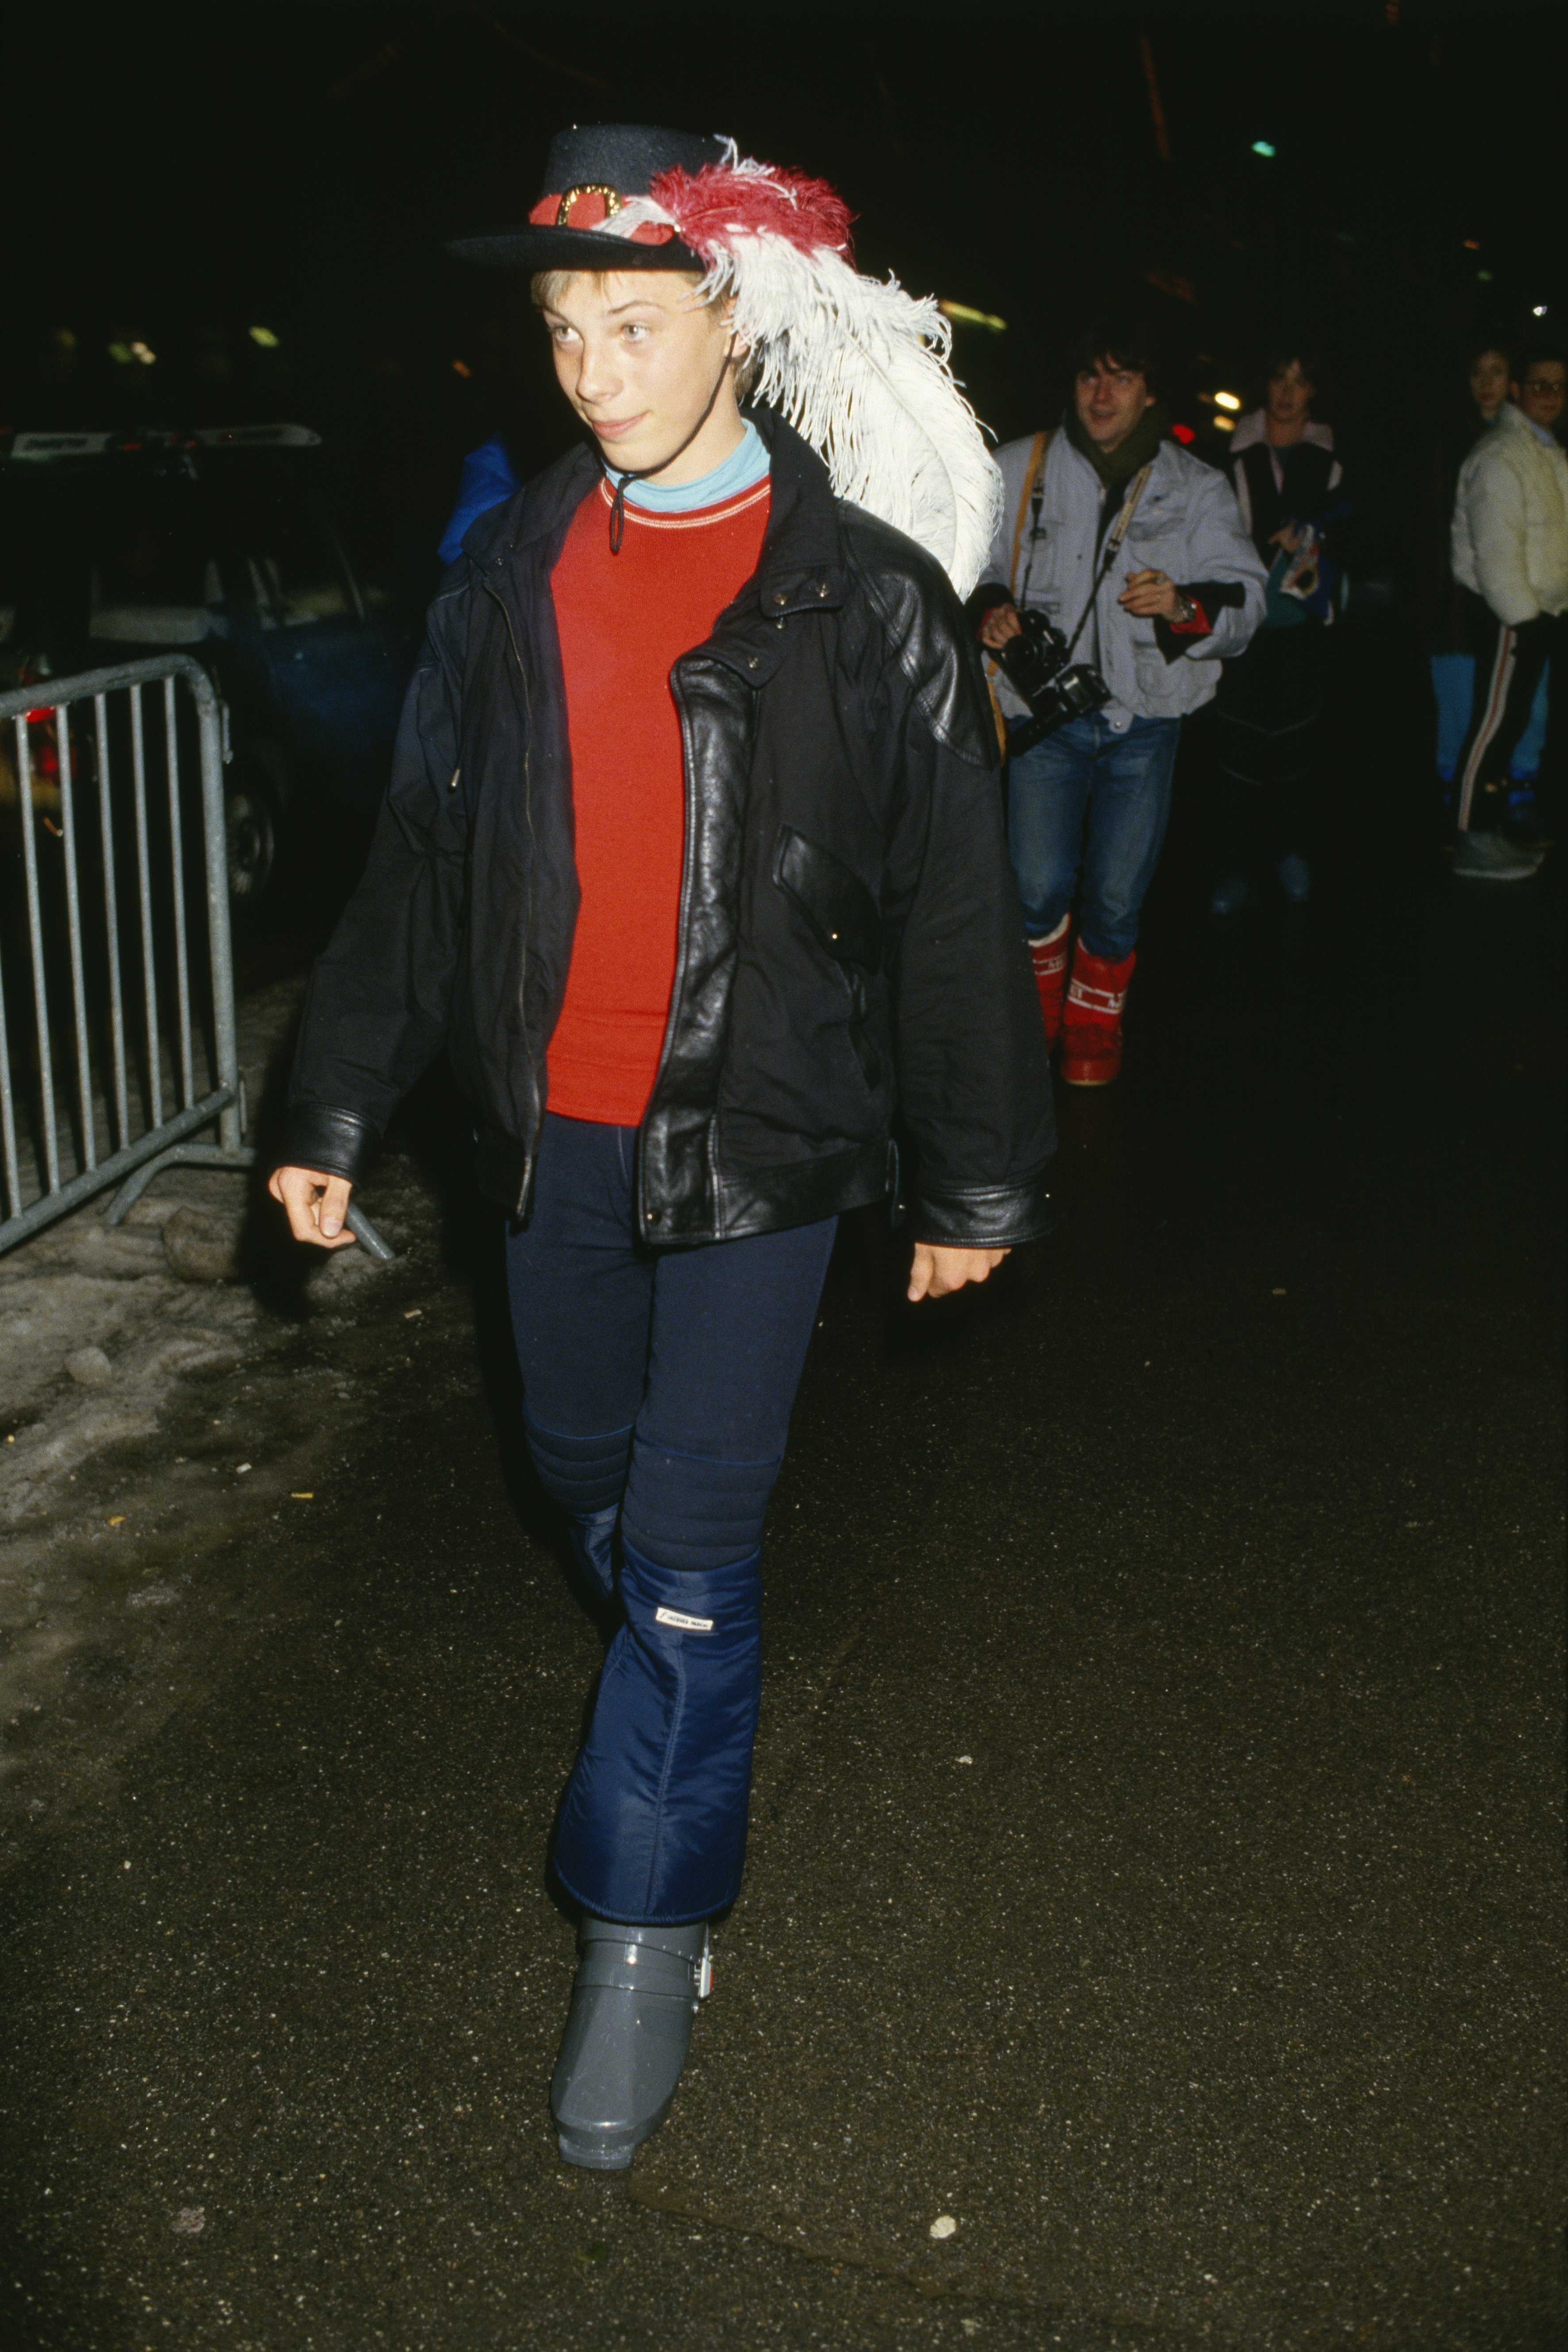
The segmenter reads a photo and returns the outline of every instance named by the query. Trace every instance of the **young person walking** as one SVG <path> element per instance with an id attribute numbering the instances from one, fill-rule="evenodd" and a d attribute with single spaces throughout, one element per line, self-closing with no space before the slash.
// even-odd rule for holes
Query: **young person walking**
<path id="1" fill-rule="evenodd" d="M 1242 529 L 1229 484 L 1170 437 L 1170 419 L 1158 394 L 1158 356 L 1147 320 L 1131 312 L 1105 314 L 1088 325 L 1076 348 L 1072 402 L 1061 428 L 1007 445 L 999 453 L 1005 500 L 985 581 L 969 600 L 984 646 L 1000 656 L 1023 628 L 1019 611 L 1039 610 L 1102 677 L 1103 707 L 1069 719 L 1031 745 L 1026 736 L 1009 761 L 1009 842 L 1048 1043 L 1061 1042 L 1061 1077 L 1084 1087 L 1114 1081 L 1122 1063 L 1122 1011 L 1134 964 L 1141 910 L 1163 843 L 1181 719 L 1215 695 L 1222 656 L 1241 651 L 1261 617 L 1263 570 Z M 1030 720 L 1028 708 L 1003 674 L 994 680 L 1000 707 L 1015 741 Z"/>
<path id="2" fill-rule="evenodd" d="M 707 1978 L 708 1924 L 739 1891 L 758 1698 L 761 1537 L 838 1214 L 891 1194 L 907 1201 L 913 1300 L 984 1280 L 1009 1248 L 1048 1230 L 1049 1073 L 1005 849 L 994 733 L 958 596 L 973 583 L 994 526 L 995 473 L 948 372 L 937 309 L 854 273 L 843 204 L 824 185 L 737 157 L 731 143 L 634 125 L 563 132 L 529 222 L 455 247 L 467 257 L 530 272 L 557 378 L 588 440 L 470 528 L 435 602 L 366 877 L 311 980 L 292 1086 L 287 1161 L 271 1181 L 300 1237 L 340 1247 L 346 1203 L 398 1098 L 444 1044 L 477 1112 L 480 1180 L 509 1213 L 508 1265 L 528 1444 L 594 1592 L 622 1612 L 552 1849 L 558 1881 L 582 1910 L 580 1969 L 551 2095 L 563 2156 L 578 2165 L 619 2169 L 667 2112 Z"/>

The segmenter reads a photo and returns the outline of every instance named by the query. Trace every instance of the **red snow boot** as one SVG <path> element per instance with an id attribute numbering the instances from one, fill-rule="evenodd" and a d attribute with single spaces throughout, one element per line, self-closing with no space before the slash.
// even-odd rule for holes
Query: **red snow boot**
<path id="1" fill-rule="evenodd" d="M 1076 945 L 1062 1034 L 1061 1077 L 1070 1086 L 1093 1087 L 1113 1082 L 1121 1071 L 1122 1045 L 1121 1016 L 1128 983 L 1137 960 L 1133 952 L 1118 962 L 1096 956 L 1086 950 L 1080 937 Z"/>
<path id="2" fill-rule="evenodd" d="M 1055 1048 L 1061 1027 L 1070 949 L 1069 933 L 1070 915 L 1064 915 L 1056 929 L 1046 938 L 1027 940 L 1031 963 L 1041 1006 L 1048 1050 Z"/>

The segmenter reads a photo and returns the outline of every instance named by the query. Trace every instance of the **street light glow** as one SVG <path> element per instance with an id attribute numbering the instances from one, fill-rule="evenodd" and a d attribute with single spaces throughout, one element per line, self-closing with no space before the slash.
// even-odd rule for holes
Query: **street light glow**
<path id="1" fill-rule="evenodd" d="M 271 350 L 279 347 L 279 340 L 274 331 L 264 326 L 253 325 L 247 330 L 250 340 L 262 349 Z"/>
<path id="2" fill-rule="evenodd" d="M 1537 318 L 1546 316 L 1548 306 L 1543 303 L 1533 306 L 1531 314 Z"/>
<path id="3" fill-rule="evenodd" d="M 1214 395 L 1215 404 L 1221 409 L 1232 412 L 1239 412 L 1242 405 L 1240 398 L 1234 394 L 1226 391 L 1218 391 Z"/>
<path id="4" fill-rule="evenodd" d="M 1251 152 L 1266 158 L 1273 158 L 1276 154 L 1276 147 L 1272 142 L 1263 140 L 1257 140 L 1251 143 Z"/>
<path id="5" fill-rule="evenodd" d="M 1234 431 L 1237 420 L 1234 416 L 1223 414 L 1215 415 L 1213 421 L 1215 429 L 1227 433 Z"/>
<path id="6" fill-rule="evenodd" d="M 955 323 L 978 326 L 994 332 L 1006 331 L 1006 322 L 1005 319 L 955 301 L 942 299 L 939 301 L 938 308 L 943 315 Z"/>

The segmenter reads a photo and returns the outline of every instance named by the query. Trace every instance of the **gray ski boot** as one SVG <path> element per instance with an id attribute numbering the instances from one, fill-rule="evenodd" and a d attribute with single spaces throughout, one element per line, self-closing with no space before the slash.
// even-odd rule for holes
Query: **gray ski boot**
<path id="1" fill-rule="evenodd" d="M 584 1916 L 579 1933 L 580 1960 L 568 2021 L 550 2094 L 561 2157 L 570 2164 L 609 2171 L 629 2168 L 634 2150 L 658 2128 L 668 2113 L 688 2053 L 693 2017 L 710 1983 L 707 1923 L 672 1927 L 627 1926 Z"/>

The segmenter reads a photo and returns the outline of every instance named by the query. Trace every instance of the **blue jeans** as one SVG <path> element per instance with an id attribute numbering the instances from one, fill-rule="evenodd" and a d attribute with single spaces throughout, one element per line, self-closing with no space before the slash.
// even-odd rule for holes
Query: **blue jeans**
<path id="1" fill-rule="evenodd" d="M 561 1885 L 594 1917 L 637 1923 L 685 1923 L 710 1916 L 735 1899 L 743 1863 L 752 1749 L 760 1692 L 760 1542 L 835 1234 L 835 1220 L 687 1249 L 649 1250 L 639 1239 L 634 1192 L 636 1131 L 546 1115 L 529 1224 L 508 1238 L 508 1276 L 529 1445 L 542 1485 L 568 1514 L 581 1566 L 604 1598 L 617 1592 L 622 1615 L 605 1661 L 590 1725 L 560 1812 L 552 1858 Z"/>
<path id="2" fill-rule="evenodd" d="M 1069 910 L 1081 876 L 1079 932 L 1088 951 L 1117 962 L 1135 946 L 1142 904 L 1154 873 L 1166 827 L 1180 719 L 1132 719 L 1118 731 L 1101 711 L 1069 721 L 1011 763 L 1009 774 L 1009 848 L 1030 939 L 1047 938 Z"/>
<path id="3" fill-rule="evenodd" d="M 636 1130 L 546 1115 L 530 1222 L 507 1241 L 509 1290 L 530 1447 L 546 1490 L 573 1515 L 620 1507 L 624 1536 L 668 1570 L 712 1570 L 757 1550 L 834 1240 L 837 1220 L 685 1249 L 650 1250 L 639 1236 L 634 1193 Z"/>

